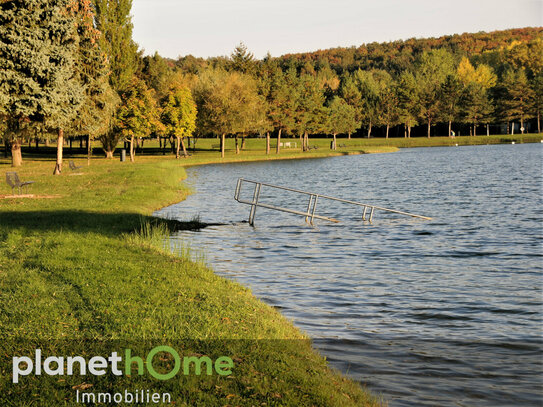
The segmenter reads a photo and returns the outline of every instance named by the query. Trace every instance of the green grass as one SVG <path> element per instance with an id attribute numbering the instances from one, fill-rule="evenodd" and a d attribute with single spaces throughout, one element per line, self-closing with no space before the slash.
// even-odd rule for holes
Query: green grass
<path id="1" fill-rule="evenodd" d="M 379 406 L 380 401 L 354 383 L 331 370 L 324 359 L 313 350 L 307 337 L 278 312 L 255 298 L 249 290 L 236 283 L 217 276 L 209 268 L 184 256 L 176 256 L 163 249 L 163 238 L 175 227 L 193 227 L 199 224 L 197 219 L 185 224 L 158 221 L 149 217 L 153 210 L 181 200 L 190 192 L 179 183 L 186 176 L 182 164 L 202 158 L 175 160 L 168 157 L 138 157 L 136 164 L 121 163 L 116 160 L 94 159 L 90 167 L 81 168 L 82 175 L 71 175 L 67 168 L 61 176 L 52 176 L 53 163 L 47 158 L 28 160 L 18 169 L 21 179 L 37 181 L 29 191 L 36 195 L 57 195 L 48 199 L 0 199 L 0 323 L 2 327 L 0 351 L 0 404 L 5 405 L 75 405 L 75 385 L 90 384 L 92 391 L 117 391 L 147 389 L 171 393 L 176 405 L 358 406 Z M 46 355 L 104 355 L 106 348 L 121 351 L 126 347 L 143 352 L 159 344 L 169 344 L 187 354 L 222 355 L 232 357 L 236 364 L 230 377 L 179 377 L 162 383 L 147 376 L 126 377 L 26 376 L 17 385 L 11 384 L 11 356 L 31 356 L 38 345 Z M 0 160 L 0 170 L 11 170 L 6 160 Z M 0 193 L 10 193 L 5 183 Z"/>

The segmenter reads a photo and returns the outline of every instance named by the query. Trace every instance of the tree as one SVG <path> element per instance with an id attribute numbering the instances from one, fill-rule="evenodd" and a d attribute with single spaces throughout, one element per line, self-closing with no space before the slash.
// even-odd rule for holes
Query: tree
<path id="1" fill-rule="evenodd" d="M 417 124 L 417 119 L 420 115 L 419 113 L 418 90 L 416 80 L 413 74 L 409 71 L 405 71 L 398 77 L 396 93 L 398 98 L 398 118 L 400 122 L 404 123 L 405 128 L 404 137 L 411 137 L 411 128 Z"/>
<path id="2" fill-rule="evenodd" d="M 354 108 L 348 104 L 345 100 L 338 96 L 335 96 L 328 104 L 326 114 L 327 112 L 327 131 L 333 135 L 332 149 L 336 151 L 336 134 L 349 134 L 357 130 L 356 112 Z"/>
<path id="3" fill-rule="evenodd" d="M 499 96 L 499 104 L 502 117 L 509 122 L 519 120 L 522 129 L 524 127 L 524 123 L 527 118 L 532 117 L 534 109 L 534 100 L 535 96 L 529 85 L 525 70 L 521 69 L 518 70 L 509 70 L 504 73 L 501 84 L 498 90 Z M 513 125 L 511 131 L 512 135 L 515 129 Z"/>
<path id="4" fill-rule="evenodd" d="M 146 85 L 144 81 L 134 76 L 129 84 L 121 94 L 121 104 L 117 112 L 116 117 L 115 133 L 130 143 L 130 159 L 133 163 L 135 159 L 134 148 L 134 137 L 146 137 L 152 130 L 158 119 L 158 114 L 155 100 Z"/>
<path id="5" fill-rule="evenodd" d="M 363 119 L 363 104 L 362 95 L 359 89 L 356 85 L 355 81 L 351 75 L 345 74 L 342 79 L 339 90 L 340 95 L 347 104 L 353 108 L 354 114 L 354 120 L 356 124 L 355 131 L 359 128 Z M 351 132 L 348 132 L 348 138 L 351 139 Z"/>
<path id="6" fill-rule="evenodd" d="M 451 74 L 446 77 L 445 81 L 441 84 L 440 91 L 440 100 L 441 104 L 440 115 L 441 119 L 448 123 L 448 135 L 451 136 L 452 132 L 452 122 L 457 120 L 459 118 L 460 110 L 460 103 L 462 96 L 463 86 L 456 74 Z"/>
<path id="7" fill-rule="evenodd" d="M 119 101 L 119 97 L 109 84 L 109 65 L 107 57 L 101 48 L 100 38 L 101 34 L 94 26 L 94 12 L 89 0 L 78 1 L 76 11 L 79 21 L 79 38 L 78 57 L 76 63 L 76 68 L 81 82 L 85 88 L 84 100 L 72 125 L 72 131 L 87 137 L 87 160 L 89 165 L 92 152 L 92 140 L 109 131 L 112 125 L 112 119 Z"/>
<path id="8" fill-rule="evenodd" d="M 93 0 L 96 17 L 96 28 L 103 34 L 100 38 L 101 47 L 105 52 L 108 58 L 111 70 L 110 81 L 113 88 L 118 92 L 122 91 L 131 84 L 132 79 L 138 68 L 138 56 L 137 45 L 132 39 L 133 26 L 130 13 L 132 5 L 132 0 Z"/>
<path id="9" fill-rule="evenodd" d="M 494 110 L 487 90 L 484 86 L 476 82 L 471 82 L 464 91 L 462 99 L 462 111 L 465 121 L 473 125 L 471 133 L 474 137 L 476 134 L 476 128 L 479 123 L 484 122 L 488 122 Z"/>
<path id="10" fill-rule="evenodd" d="M 58 129 L 57 158 L 54 173 L 59 174 L 62 169 L 62 151 L 64 128 L 75 115 L 83 98 L 83 88 L 77 78 L 75 67 L 78 42 L 77 29 L 78 25 L 74 10 L 74 4 L 67 0 L 56 1 L 40 0 L 11 0 L 0 3 L 0 93 L 2 97 L 3 113 L 7 126 L 9 140 L 12 146 L 12 165 L 17 166 L 22 164 L 20 147 L 23 134 L 29 130 L 33 122 L 44 122 L 47 126 Z"/>
<path id="11" fill-rule="evenodd" d="M 318 79 L 310 75 L 301 75 L 298 79 L 297 93 L 296 94 L 297 98 L 295 114 L 295 123 L 294 127 L 300 136 L 303 151 L 309 150 L 308 140 L 309 134 L 314 134 L 326 131 L 324 102 L 325 102 L 324 92 L 319 83 Z"/>
<path id="12" fill-rule="evenodd" d="M 420 103 L 420 117 L 427 123 L 427 137 L 430 138 L 431 134 L 431 127 L 437 118 L 440 111 L 440 88 L 445 81 L 448 75 L 452 74 L 454 64 L 452 55 L 446 49 L 439 49 L 428 52 L 424 52 L 418 60 L 415 66 L 415 79 L 417 83 L 418 95 L 418 99 Z"/>
<path id="13" fill-rule="evenodd" d="M 390 125 L 395 125 L 398 121 L 398 99 L 395 91 L 396 85 L 391 76 L 385 71 L 375 71 L 374 76 L 377 82 L 379 91 L 378 96 L 378 123 L 386 126 L 386 137 L 388 140 Z"/>
<path id="14" fill-rule="evenodd" d="M 241 42 L 238 46 L 236 46 L 230 57 L 231 61 L 230 66 L 232 70 L 240 72 L 246 74 L 254 74 L 256 66 L 255 62 L 254 55 L 250 52 L 245 44 Z"/>
<path id="15" fill-rule="evenodd" d="M 176 158 L 179 158 L 180 145 L 182 145 L 184 156 L 187 156 L 187 154 L 183 138 L 191 136 L 196 126 L 197 107 L 188 88 L 182 87 L 177 89 L 172 90 L 167 97 L 164 102 L 161 116 L 161 120 L 165 127 L 165 135 L 176 137 Z"/>
<path id="16" fill-rule="evenodd" d="M 367 138 L 371 137 L 372 126 L 378 121 L 378 115 L 379 107 L 378 109 L 379 97 L 379 87 L 374 77 L 372 72 L 359 70 L 354 73 L 353 78 L 362 98 L 362 123 L 368 127 Z"/>
<path id="17" fill-rule="evenodd" d="M 274 63 L 269 56 L 264 62 L 261 68 L 260 93 L 266 100 L 267 115 L 267 119 L 270 129 L 277 132 L 277 138 L 276 153 L 280 153 L 281 138 L 282 132 L 291 133 L 295 123 L 295 114 L 297 98 L 295 97 L 297 80 L 295 70 L 291 69 L 284 73 L 275 62 Z M 269 134 L 267 134 L 267 152 L 269 155 Z"/>
<path id="18" fill-rule="evenodd" d="M 251 114 L 251 110 L 259 109 L 259 105 L 261 101 L 258 97 L 256 84 L 253 78 L 236 72 L 226 72 L 222 70 L 208 70 L 200 75 L 199 80 L 195 87 L 194 94 L 198 108 L 197 125 L 202 131 L 219 135 L 221 142 L 221 157 L 224 157 L 225 143 L 225 138 L 227 134 L 235 135 L 249 131 L 257 126 L 258 120 Z"/>

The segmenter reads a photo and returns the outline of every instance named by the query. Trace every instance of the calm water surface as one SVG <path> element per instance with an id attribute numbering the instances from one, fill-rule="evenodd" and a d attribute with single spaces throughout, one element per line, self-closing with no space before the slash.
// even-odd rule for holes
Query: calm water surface
<path id="1" fill-rule="evenodd" d="M 321 159 L 206 166 L 190 169 L 188 181 L 196 191 L 187 200 L 159 211 L 158 215 L 187 220 L 199 215 L 202 221 L 224 223 L 198 232 L 181 232 L 172 237 L 200 252 L 218 273 L 251 288 L 255 295 L 277 308 L 310 335 L 331 364 L 385 397 L 391 406 L 539 406 L 543 404 L 542 316 L 543 293 L 543 145 L 539 144 L 407 149 L 393 154 L 351 156 Z M 319 202 L 317 212 L 339 218 L 343 223 L 330 224 L 320 220 L 314 228 L 306 225 L 302 217 L 258 208 L 254 228 L 245 223 L 250 208 L 232 200 L 238 176 L 430 216 L 435 219 L 427 221 L 375 212 L 373 224 L 361 222 L 361 208 Z M 264 187 L 260 200 L 305 210 L 308 201 L 290 193 L 270 193 Z"/>

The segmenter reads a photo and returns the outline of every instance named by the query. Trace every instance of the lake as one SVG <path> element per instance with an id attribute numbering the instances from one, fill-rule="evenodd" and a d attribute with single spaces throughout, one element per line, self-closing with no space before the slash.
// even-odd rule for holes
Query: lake
<path id="1" fill-rule="evenodd" d="M 204 166 L 189 169 L 187 182 L 196 192 L 184 201 L 158 211 L 157 215 L 186 220 L 198 217 L 204 222 L 225 224 L 194 231 L 183 231 L 172 236 L 172 241 L 191 246 L 218 273 L 251 288 L 255 295 L 279 310 L 313 338 L 315 345 L 333 366 L 383 396 L 391 406 L 540 406 L 543 402 L 542 316 L 543 296 L 543 144 L 506 145 L 405 149 L 396 153 Z M 234 201 L 233 194 L 239 177 L 376 205 L 433 217 L 429 221 L 375 211 L 372 224 L 362 221 L 361 207 L 319 200 L 317 213 L 338 218 L 342 223 L 316 221 L 312 228 L 299 216 L 257 208 L 254 228 L 246 223 L 250 207 Z M 306 210 L 307 198 L 284 192 L 278 194 L 263 187 L 261 201 Z M 244 193 L 250 199 L 253 193 L 248 188 Z"/>

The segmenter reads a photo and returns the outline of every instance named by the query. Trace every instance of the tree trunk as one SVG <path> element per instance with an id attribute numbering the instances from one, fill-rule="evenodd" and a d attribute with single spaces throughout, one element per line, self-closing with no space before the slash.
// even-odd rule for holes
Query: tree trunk
<path id="1" fill-rule="evenodd" d="M 13 167 L 18 167 L 22 165 L 22 161 L 21 144 L 19 139 L 15 137 L 11 144 L 12 168 Z"/>
<path id="2" fill-rule="evenodd" d="M 183 138 L 180 139 L 180 140 L 183 151 L 183 152 L 185 159 L 188 155 L 187 152 Z"/>
<path id="3" fill-rule="evenodd" d="M 36 150 L 38 150 L 39 144 L 39 139 L 37 136 L 35 139 L 35 146 Z"/>
<path id="4" fill-rule="evenodd" d="M 225 154 L 225 134 L 224 132 L 221 136 L 221 157 L 224 158 Z"/>
<path id="5" fill-rule="evenodd" d="M 180 137 L 176 137 L 176 159 L 179 159 L 180 157 L 179 153 L 180 151 Z"/>
<path id="6" fill-rule="evenodd" d="M 245 142 L 246 140 L 245 135 L 242 135 L 241 147 L 241 151 L 243 151 L 245 147 Z"/>
<path id="7" fill-rule="evenodd" d="M 489 136 L 489 124 L 486 124 L 487 136 Z"/>
<path id="8" fill-rule="evenodd" d="M 390 138 L 389 137 L 389 123 L 387 123 L 386 130 L 386 139 Z"/>
<path id="9" fill-rule="evenodd" d="M 162 147 L 162 137 L 158 137 L 159 141 L 159 149 L 163 148 Z"/>
<path id="10" fill-rule="evenodd" d="M 270 134 L 269 130 L 266 134 L 266 154 L 269 155 L 270 153 Z"/>
<path id="11" fill-rule="evenodd" d="M 411 135 L 411 126 L 409 125 L 407 126 L 408 134 L 408 138 L 411 138 L 410 133 Z"/>
<path id="12" fill-rule="evenodd" d="M 367 133 L 367 138 L 369 139 L 371 137 L 372 123 L 370 120 Z"/>
<path id="13" fill-rule="evenodd" d="M 521 134 L 524 134 L 524 122 L 522 117 L 520 122 L 521 128 Z"/>
<path id="14" fill-rule="evenodd" d="M 83 136 L 80 136 L 79 140 L 80 144 L 80 149 L 83 149 Z"/>
<path id="15" fill-rule="evenodd" d="M 276 154 L 279 154 L 280 152 L 281 135 L 282 130 L 281 128 L 278 130 L 277 139 Z"/>
<path id="16" fill-rule="evenodd" d="M 452 122 L 453 121 L 449 120 L 448 125 L 448 136 L 451 137 L 452 137 Z"/>
<path id="17" fill-rule="evenodd" d="M 476 136 L 476 124 L 474 124 L 473 127 L 473 136 Z"/>
<path id="18" fill-rule="evenodd" d="M 406 123 L 402 124 L 404 125 L 404 138 L 407 138 L 407 127 Z"/>
<path id="19" fill-rule="evenodd" d="M 8 158 L 9 154 L 8 150 L 12 148 L 11 147 L 9 141 L 6 139 L 4 139 L 4 157 L 7 158 Z"/>
<path id="20" fill-rule="evenodd" d="M 129 147 L 130 161 L 133 162 L 135 161 L 134 152 L 134 136 L 131 136 L 129 144 Z"/>
<path id="21" fill-rule="evenodd" d="M 431 136 L 431 121 L 432 120 L 428 119 L 427 126 L 427 138 L 430 138 Z"/>
<path id="22" fill-rule="evenodd" d="M 106 158 L 111 159 L 113 158 L 113 151 L 111 150 L 106 150 L 105 153 L 106 154 Z"/>
<path id="23" fill-rule="evenodd" d="M 333 142 L 332 147 L 333 145 L 333 150 L 336 150 L 336 133 L 334 133 L 333 136 Z"/>
<path id="24" fill-rule="evenodd" d="M 64 136 L 64 132 L 62 128 L 59 128 L 58 132 L 57 147 L 57 152 L 56 165 L 54 170 L 53 175 L 57 175 L 61 174 L 62 168 L 63 148 Z"/>
<path id="25" fill-rule="evenodd" d="M 511 135 L 514 135 L 514 122 L 511 122 Z"/>
<path id="26" fill-rule="evenodd" d="M 45 147 L 49 147 L 50 142 L 49 137 L 48 135 L 45 139 Z"/>
<path id="27" fill-rule="evenodd" d="M 236 154 L 239 154 L 240 152 L 238 140 L 238 135 L 235 135 L 235 144 Z"/>
<path id="28" fill-rule="evenodd" d="M 348 140 L 352 139 L 351 138 L 351 134 L 349 131 L 348 136 Z"/>
<path id="29" fill-rule="evenodd" d="M 303 134 L 301 132 L 299 136 L 300 143 L 300 147 L 302 152 L 305 151 L 305 138 Z"/>
<path id="30" fill-rule="evenodd" d="M 541 133 L 540 116 L 540 110 L 537 110 L 537 121 L 538 133 Z"/>
<path id="31" fill-rule="evenodd" d="M 90 162 L 92 154 L 92 145 L 90 133 L 87 137 L 87 142 L 86 140 L 87 146 L 87 165 L 90 166 Z"/>

